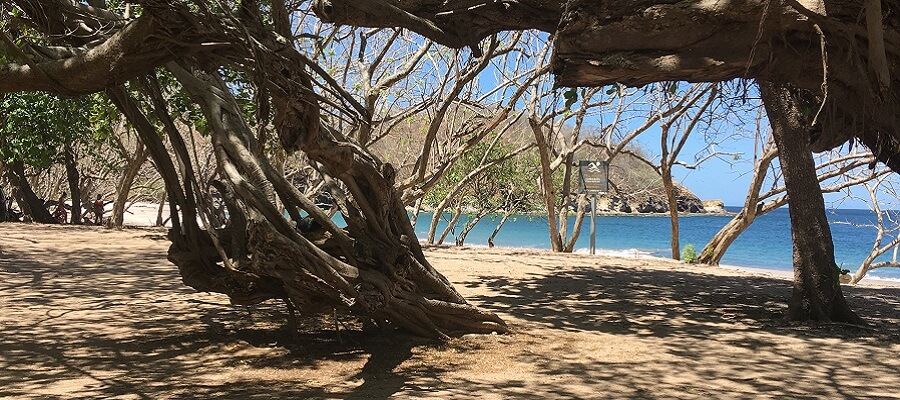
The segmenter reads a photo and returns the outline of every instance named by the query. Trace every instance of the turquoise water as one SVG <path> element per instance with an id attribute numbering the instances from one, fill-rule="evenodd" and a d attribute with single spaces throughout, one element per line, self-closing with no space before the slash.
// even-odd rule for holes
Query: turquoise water
<path id="1" fill-rule="evenodd" d="M 757 218 L 751 226 L 732 245 L 722 260 L 722 264 L 781 270 L 792 270 L 792 253 L 788 209 L 782 208 Z M 598 250 L 635 252 L 664 257 L 669 256 L 669 219 L 665 216 L 597 216 L 597 246 Z M 854 272 L 865 258 L 871 248 L 876 230 L 873 226 L 876 222 L 875 214 L 868 210 L 841 210 L 829 210 L 829 215 L 838 265 Z M 510 218 L 495 239 L 496 246 L 550 249 L 546 217 L 516 216 Z M 693 244 L 698 252 L 716 232 L 730 220 L 731 216 L 689 215 L 680 218 L 681 245 Z M 485 217 L 467 236 L 466 245 L 487 245 L 487 239 L 502 216 Z M 420 240 L 426 238 L 432 214 L 421 212 L 416 225 L 416 231 Z M 589 220 L 585 220 L 575 251 L 583 251 L 589 247 Z M 869 277 L 900 279 L 900 269 L 888 268 L 869 272 Z M 452 234 L 444 242 L 452 245 L 466 220 L 464 215 Z M 437 237 L 446 226 L 452 215 L 442 215 Z M 887 260 L 892 256 L 889 252 L 878 260 Z"/>

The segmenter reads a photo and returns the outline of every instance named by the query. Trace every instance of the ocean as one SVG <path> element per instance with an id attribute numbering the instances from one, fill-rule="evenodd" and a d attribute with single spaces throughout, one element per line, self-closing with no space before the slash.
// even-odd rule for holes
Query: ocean
<path id="1" fill-rule="evenodd" d="M 727 265 L 788 271 L 792 270 L 792 251 L 789 215 L 786 207 L 761 216 L 730 246 L 721 263 Z M 640 254 L 664 257 L 670 256 L 670 223 L 668 217 L 658 215 L 642 216 L 597 216 L 597 250 L 605 253 Z M 872 248 L 877 223 L 875 213 L 869 210 L 847 209 L 837 209 L 827 211 L 835 247 L 835 255 L 838 266 L 854 273 Z M 549 249 L 547 217 L 520 215 L 510 218 L 495 239 L 495 246 Z M 680 239 L 682 247 L 691 243 L 698 253 L 713 235 L 730 220 L 730 215 L 681 215 L 680 222 Z M 465 245 L 487 246 L 487 239 L 502 216 L 484 217 L 467 236 Z M 867 278 L 900 280 L 900 268 L 884 268 L 868 272 Z M 426 239 L 432 214 L 423 212 L 419 215 L 415 229 L 420 240 Z M 589 247 L 590 235 L 589 219 L 585 219 L 575 252 L 585 253 Z M 454 230 L 445 240 L 445 244 L 452 244 L 468 218 L 463 215 Z M 452 215 L 442 215 L 437 237 L 448 223 Z M 886 261 L 893 257 L 890 250 L 877 260 Z M 727 207 L 728 211 L 737 212 L 739 208 Z M 886 237 L 884 241 L 888 242 L 892 238 Z M 574 219 L 570 217 L 570 228 Z"/>

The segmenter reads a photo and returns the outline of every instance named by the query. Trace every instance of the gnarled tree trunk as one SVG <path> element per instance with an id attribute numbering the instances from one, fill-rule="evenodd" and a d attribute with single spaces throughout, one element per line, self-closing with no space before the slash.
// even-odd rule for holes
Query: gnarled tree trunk
<path id="1" fill-rule="evenodd" d="M 230 202 L 231 254 L 220 250 L 228 270 L 258 277 L 281 287 L 289 300 L 303 313 L 319 313 L 332 310 L 352 313 L 379 323 L 402 327 L 418 335 L 437 338 L 464 332 L 505 332 L 505 323 L 494 314 L 482 311 L 466 303 L 446 279 L 426 261 L 394 184 L 395 172 L 389 164 L 381 164 L 363 149 L 337 140 L 342 136 L 319 124 L 316 109 L 303 99 L 309 99 L 309 77 L 295 64 L 278 74 L 269 74 L 269 84 L 276 113 L 275 122 L 283 146 L 288 150 L 299 149 L 324 166 L 331 175 L 346 185 L 349 193 L 334 193 L 348 226 L 340 229 L 314 203 L 295 188 L 257 151 L 254 136 L 243 120 L 239 107 L 221 78 L 212 73 L 186 69 L 171 64 L 169 68 L 204 112 L 210 125 L 217 161 L 224 172 L 223 189 L 234 194 Z M 305 210 L 322 228 L 311 232 L 301 232 L 288 222 L 274 205 L 277 195 L 292 216 Z M 247 232 L 237 237 L 233 232 Z"/>
<path id="2" fill-rule="evenodd" d="M 35 222 L 50 224 L 54 224 L 58 223 L 52 216 L 45 206 L 43 201 L 36 195 L 28 181 L 23 163 L 18 160 L 7 166 L 6 172 L 9 183 L 17 188 L 15 193 L 17 202 L 23 213 L 28 216 Z"/>
<path id="3" fill-rule="evenodd" d="M 779 151 L 779 158 L 788 193 L 793 246 L 794 282 L 792 296 L 789 302 L 788 319 L 795 321 L 830 321 L 860 323 L 861 319 L 849 308 L 843 296 L 839 282 L 840 272 L 834 260 L 834 251 L 831 233 L 825 211 L 824 201 L 817 178 L 814 160 L 808 146 L 810 142 L 808 127 L 803 125 L 803 118 L 795 97 L 787 87 L 770 83 L 760 83 L 760 90 Z"/>

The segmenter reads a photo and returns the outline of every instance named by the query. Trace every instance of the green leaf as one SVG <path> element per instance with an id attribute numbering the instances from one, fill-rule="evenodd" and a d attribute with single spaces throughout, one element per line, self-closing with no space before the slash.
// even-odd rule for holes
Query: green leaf
<path id="1" fill-rule="evenodd" d="M 578 100 L 578 93 L 575 88 L 571 88 L 562 94 L 565 99 L 565 106 L 566 110 L 570 109 Z"/>

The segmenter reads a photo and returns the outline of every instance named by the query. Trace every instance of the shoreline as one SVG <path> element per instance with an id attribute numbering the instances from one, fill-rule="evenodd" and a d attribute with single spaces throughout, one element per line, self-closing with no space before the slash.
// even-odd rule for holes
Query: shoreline
<path id="1" fill-rule="evenodd" d="M 125 224 L 129 226 L 150 227 L 155 222 L 159 205 L 145 202 L 136 202 L 129 206 L 129 212 L 125 212 Z M 789 270 L 773 269 L 726 264 L 721 264 L 717 267 L 726 270 L 738 271 L 755 275 L 772 277 L 787 280 L 793 280 L 793 272 Z M 676 262 L 668 258 L 655 256 L 641 252 L 635 249 L 626 249 L 622 250 L 598 248 L 598 255 L 617 258 L 644 259 L 662 263 Z M 900 287 L 900 281 L 880 278 L 867 277 L 854 286 L 877 287 Z M 512 251 L 539 251 L 553 253 L 550 249 L 522 247 L 510 247 L 498 246 L 493 249 L 502 249 Z M 602 213 L 597 215 L 646 217 L 667 216 L 667 214 Z M 689 213 L 679 215 L 684 217 L 701 216 L 729 216 L 735 214 Z M 420 241 L 423 248 L 455 248 L 451 245 L 433 246 Z M 462 247 L 492 249 L 486 245 L 476 244 L 472 245 L 468 244 Z M 572 254 L 578 254 L 590 257 L 587 252 L 577 248 Z M 680 263 L 687 266 L 693 265 L 703 268 L 716 268 L 711 266 L 703 266 L 694 264 Z"/>
<path id="2" fill-rule="evenodd" d="M 475 244 L 458 247 L 452 244 L 430 245 L 420 240 L 420 244 L 424 250 L 435 249 L 457 249 L 461 250 L 470 249 L 481 251 L 514 252 L 531 252 L 549 254 L 574 255 L 581 257 L 600 257 L 651 261 L 662 266 L 673 263 L 689 268 L 694 267 L 700 270 L 707 269 L 730 271 L 752 276 L 760 276 L 789 281 L 793 281 L 793 271 L 758 267 L 750 267 L 728 264 L 712 265 L 687 263 L 644 253 L 636 249 L 615 250 L 598 248 L 596 254 L 592 256 L 584 249 L 578 249 L 571 253 L 555 253 L 549 249 L 529 247 L 519 247 L 497 246 L 492 248 L 486 245 Z M 900 280 L 896 280 L 866 276 L 857 285 L 841 284 L 846 287 L 889 288 L 900 288 Z"/>
<path id="3" fill-rule="evenodd" d="M 598 210 L 596 216 L 623 216 L 646 217 L 669 217 L 669 212 L 647 212 L 649 213 L 612 211 L 604 210 L 602 211 Z M 681 212 L 678 214 L 679 218 L 685 217 L 702 216 L 725 216 L 732 217 L 738 214 L 737 212 L 724 211 L 686 212 Z M 519 212 L 511 215 L 516 215 L 532 217 L 546 217 L 546 212 Z M 462 208 L 462 214 L 474 214 L 478 210 Z M 424 207 L 418 211 L 421 213 L 434 213 L 433 209 Z M 407 206 L 406 211 L 411 214 L 415 213 L 415 208 Z M 503 216 L 504 212 L 493 212 L 485 215 L 490 215 Z M 568 217 L 575 217 L 577 213 L 569 211 Z M 441 214 L 454 214 L 453 212 L 446 210 Z M 590 214 L 586 212 L 584 218 L 589 218 Z"/>
<path id="4" fill-rule="evenodd" d="M 719 267 L 726 269 L 752 273 L 784 280 L 793 281 L 793 271 L 782 270 L 757 267 L 748 267 L 733 265 L 727 265 L 721 264 Z M 866 276 L 856 285 L 842 284 L 843 286 L 882 287 L 886 287 L 895 288 L 900 287 L 900 280 L 886 278 Z"/>

